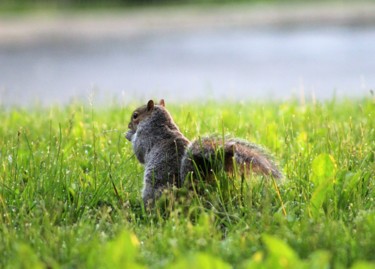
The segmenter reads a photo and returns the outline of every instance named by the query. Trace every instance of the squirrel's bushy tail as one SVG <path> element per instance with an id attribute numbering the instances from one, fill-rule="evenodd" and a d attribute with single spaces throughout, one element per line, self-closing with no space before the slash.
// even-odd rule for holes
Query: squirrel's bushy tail
<path id="1" fill-rule="evenodd" d="M 206 137 L 194 141 L 189 145 L 182 160 L 180 174 L 182 182 L 190 172 L 200 173 L 204 176 L 210 173 L 212 169 L 223 167 L 228 172 L 233 171 L 235 165 L 242 172 L 246 172 L 250 171 L 257 174 L 270 176 L 276 179 L 282 179 L 283 176 L 272 159 L 263 149 L 256 145 L 243 140 L 233 138 L 225 139 L 218 137 Z"/>

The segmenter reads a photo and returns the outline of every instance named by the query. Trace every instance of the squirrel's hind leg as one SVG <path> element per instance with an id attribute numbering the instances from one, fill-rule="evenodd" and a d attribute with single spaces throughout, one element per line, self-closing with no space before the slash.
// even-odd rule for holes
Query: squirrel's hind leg
<path id="1" fill-rule="evenodd" d="M 155 196 L 154 191 L 152 185 L 147 182 L 147 180 L 144 180 L 144 186 L 142 192 L 142 197 L 144 204 L 146 208 L 153 204 L 155 199 Z"/>
<path id="2" fill-rule="evenodd" d="M 183 186 L 186 178 L 187 178 L 189 174 L 193 173 L 194 169 L 193 161 L 189 157 L 185 155 L 182 159 L 181 161 L 180 176 L 180 186 Z"/>
<path id="3" fill-rule="evenodd" d="M 157 199 L 162 195 L 163 191 L 166 187 L 166 186 L 161 183 L 157 178 L 155 174 L 152 169 L 146 169 L 143 182 L 144 185 L 142 191 L 142 198 L 145 206 L 148 207 L 152 207 L 152 206 Z"/>

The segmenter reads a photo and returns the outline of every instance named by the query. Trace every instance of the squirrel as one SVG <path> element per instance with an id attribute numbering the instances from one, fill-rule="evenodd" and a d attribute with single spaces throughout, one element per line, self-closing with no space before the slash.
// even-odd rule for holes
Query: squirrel
<path id="1" fill-rule="evenodd" d="M 158 104 L 154 104 L 153 100 L 149 100 L 147 104 L 138 108 L 132 113 L 128 127 L 129 129 L 126 134 L 126 139 L 132 143 L 133 150 L 139 162 L 145 166 L 144 177 L 144 186 L 142 192 L 142 198 L 145 205 L 147 206 L 151 205 L 160 197 L 164 190 L 174 186 L 181 187 L 189 174 L 199 173 L 205 177 L 213 167 L 213 162 L 218 163 L 228 172 L 232 171 L 234 165 L 238 166 L 242 171 L 246 170 L 250 170 L 254 173 L 271 177 L 281 180 L 283 176 L 276 165 L 265 151 L 258 146 L 249 142 L 235 138 L 224 139 L 212 136 L 197 139 L 191 142 L 182 134 L 170 114 L 165 107 L 165 103 L 162 98 Z M 221 150 L 223 154 L 217 153 Z"/>

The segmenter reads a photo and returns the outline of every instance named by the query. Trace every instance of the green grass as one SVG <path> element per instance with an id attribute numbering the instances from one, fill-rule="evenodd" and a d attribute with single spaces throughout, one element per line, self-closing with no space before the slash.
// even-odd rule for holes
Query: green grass
<path id="1" fill-rule="evenodd" d="M 153 213 L 146 213 L 142 207 L 140 192 L 142 185 L 143 169 L 133 156 L 131 146 L 124 137 L 130 113 L 137 106 L 102 108 L 74 105 L 65 107 L 22 109 L 0 109 L 0 268 L 248 268 L 375 268 L 375 101 L 368 99 L 349 101 L 332 100 L 322 103 L 301 105 L 296 100 L 282 103 L 188 104 L 180 106 L 167 104 L 181 130 L 189 138 L 210 133 L 225 133 L 244 138 L 267 147 L 279 162 L 288 181 L 278 187 L 271 181 L 242 181 L 240 177 L 217 174 L 219 185 L 208 187 L 205 197 L 178 193 L 179 199 L 165 199 Z"/>

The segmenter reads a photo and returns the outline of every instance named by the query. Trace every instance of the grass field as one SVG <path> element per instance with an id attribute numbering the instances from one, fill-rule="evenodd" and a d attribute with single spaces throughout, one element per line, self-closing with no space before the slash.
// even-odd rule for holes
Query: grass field
<path id="1" fill-rule="evenodd" d="M 334 100 L 313 104 L 303 104 L 299 102 L 220 104 L 209 102 L 205 104 L 167 104 L 181 130 L 189 138 L 210 133 L 225 133 L 244 138 L 268 148 L 278 161 L 287 179 L 283 185 L 277 185 L 271 180 L 242 180 L 240 176 L 217 174 L 219 185 L 207 187 L 207 195 L 198 197 L 183 190 L 177 191 L 179 199 L 163 199 L 152 213 L 144 212 L 141 201 L 143 168 L 133 156 L 131 146 L 124 137 L 131 111 L 139 104 L 123 107 L 99 108 L 74 104 L 65 107 L 22 109 L 0 109 L 0 268 L 248 268 L 375 268 L 375 100 L 369 97 L 361 100 L 343 101 Z"/>

